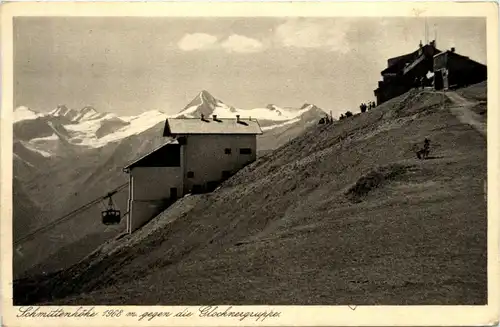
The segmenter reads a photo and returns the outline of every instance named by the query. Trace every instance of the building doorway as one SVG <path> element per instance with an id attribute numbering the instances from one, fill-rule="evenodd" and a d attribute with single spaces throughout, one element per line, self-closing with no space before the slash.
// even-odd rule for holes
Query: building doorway
<path id="1" fill-rule="evenodd" d="M 222 171 L 222 179 L 225 180 L 231 177 L 231 172 L 229 171 Z"/>
<path id="2" fill-rule="evenodd" d="M 207 191 L 210 192 L 214 191 L 219 185 L 221 183 L 218 181 L 209 181 L 211 182 L 207 182 Z"/>
<path id="3" fill-rule="evenodd" d="M 177 192 L 177 188 L 170 188 L 170 198 L 173 202 L 174 201 L 176 200 L 178 196 Z"/>
<path id="4" fill-rule="evenodd" d="M 192 187 L 191 192 L 193 194 L 199 194 L 203 193 L 203 186 L 198 184 L 194 184 Z"/>
<path id="5" fill-rule="evenodd" d="M 434 89 L 437 90 L 441 90 L 444 88 L 443 71 L 441 70 L 439 70 L 435 72 L 434 77 Z"/>

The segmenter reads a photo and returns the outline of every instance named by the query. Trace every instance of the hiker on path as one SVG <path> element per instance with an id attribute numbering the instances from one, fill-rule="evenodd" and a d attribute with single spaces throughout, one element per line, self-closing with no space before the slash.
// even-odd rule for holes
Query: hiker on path
<path id="1" fill-rule="evenodd" d="M 428 153 L 429 152 L 430 144 L 430 140 L 426 138 L 425 137 L 424 144 L 424 151 L 425 149 Z"/>
<path id="2" fill-rule="evenodd" d="M 425 159 L 428 157 L 430 150 L 430 140 L 426 138 L 425 139 L 423 148 L 419 149 L 417 147 L 416 154 L 418 159 Z"/>

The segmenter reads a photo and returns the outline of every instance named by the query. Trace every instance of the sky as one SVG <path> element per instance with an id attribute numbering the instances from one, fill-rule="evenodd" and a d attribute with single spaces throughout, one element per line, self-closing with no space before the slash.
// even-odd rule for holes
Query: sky
<path id="1" fill-rule="evenodd" d="M 178 17 L 17 17 L 14 21 L 14 107 L 25 105 L 37 111 L 49 111 L 62 104 L 74 109 L 92 106 L 102 112 L 112 112 L 122 115 L 134 115 L 151 110 L 160 110 L 167 113 L 178 113 L 203 89 L 228 105 L 248 109 L 274 104 L 283 107 L 299 107 L 306 103 L 313 103 L 325 110 L 338 113 L 357 109 L 360 103 L 375 100 L 373 93 L 389 58 L 416 50 L 421 39 L 425 44 L 425 22 L 424 18 L 289 17 L 188 18 Z M 441 51 L 454 47 L 460 53 L 486 65 L 486 22 L 484 18 L 453 17 L 427 18 L 428 42 L 437 35 L 436 45 Z"/>

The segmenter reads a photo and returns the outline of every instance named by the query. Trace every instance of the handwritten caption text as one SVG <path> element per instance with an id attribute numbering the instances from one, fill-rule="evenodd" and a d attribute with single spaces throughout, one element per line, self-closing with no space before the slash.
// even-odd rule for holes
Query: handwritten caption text
<path id="1" fill-rule="evenodd" d="M 37 306 L 29 306 L 25 307 L 19 307 L 17 315 L 18 318 L 110 318 L 133 318 L 139 321 L 149 321 L 160 318 L 188 318 L 196 316 L 202 318 L 233 318 L 243 322 L 246 319 L 253 319 L 258 322 L 262 322 L 268 318 L 279 318 L 281 313 L 273 310 L 250 311 L 240 310 L 230 306 L 222 308 L 218 306 L 203 306 L 196 308 L 184 308 L 179 310 L 165 311 L 138 311 L 118 309 L 110 309 L 100 310 L 95 307 L 61 308 L 45 308 Z"/>

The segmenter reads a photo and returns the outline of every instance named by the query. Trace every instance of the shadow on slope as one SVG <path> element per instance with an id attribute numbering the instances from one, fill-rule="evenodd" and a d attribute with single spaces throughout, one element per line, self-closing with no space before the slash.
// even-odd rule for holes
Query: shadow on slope
<path id="1" fill-rule="evenodd" d="M 362 198 L 369 194 L 368 193 L 376 188 L 381 187 L 383 183 L 391 182 L 391 180 L 395 180 L 402 175 L 412 168 L 412 166 L 407 166 L 399 164 L 393 164 L 391 165 L 377 168 L 372 170 L 366 174 L 360 177 L 352 187 L 346 192 L 346 196 L 353 202 L 361 202 Z"/>
<path id="2" fill-rule="evenodd" d="M 24 190 L 20 181 L 15 177 L 13 179 L 13 203 L 16 203 L 13 206 L 13 218 L 12 222 L 13 226 L 13 235 L 14 239 L 22 237 L 28 234 L 32 229 L 35 224 L 37 219 L 41 219 L 42 214 L 40 209 L 29 197 Z"/>

